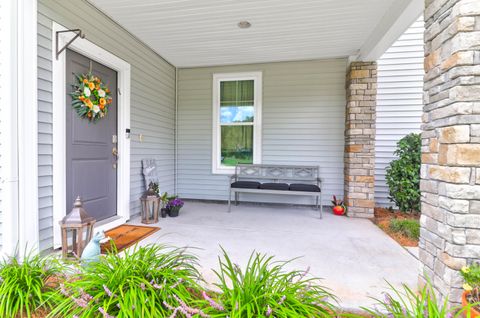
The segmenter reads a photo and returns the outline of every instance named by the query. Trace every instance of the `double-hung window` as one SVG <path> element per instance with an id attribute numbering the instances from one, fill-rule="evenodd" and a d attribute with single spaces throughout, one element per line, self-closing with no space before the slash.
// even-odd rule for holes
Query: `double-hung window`
<path id="1" fill-rule="evenodd" d="M 261 159 L 261 128 L 262 76 L 262 72 L 246 73 L 214 74 L 213 79 L 213 128 L 212 169 L 213 173 L 231 173 L 236 164 L 245 164 L 260 163 Z"/>

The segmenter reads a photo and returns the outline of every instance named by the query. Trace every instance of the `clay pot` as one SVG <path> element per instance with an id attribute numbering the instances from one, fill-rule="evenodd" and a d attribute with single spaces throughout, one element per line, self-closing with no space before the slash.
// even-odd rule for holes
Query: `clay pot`
<path id="1" fill-rule="evenodd" d="M 469 309 L 464 312 L 464 317 L 477 318 L 477 317 L 480 318 L 480 310 L 479 312 L 476 308 L 470 307 Z M 467 295 L 470 293 L 466 291 L 462 294 L 462 306 L 465 307 L 469 305 L 467 298 Z M 468 313 L 470 313 L 469 317 L 468 314 Z"/>
<path id="2" fill-rule="evenodd" d="M 340 216 L 344 214 L 345 212 L 345 210 L 343 206 L 335 206 L 334 205 L 333 210 L 334 215 L 336 215 Z"/>

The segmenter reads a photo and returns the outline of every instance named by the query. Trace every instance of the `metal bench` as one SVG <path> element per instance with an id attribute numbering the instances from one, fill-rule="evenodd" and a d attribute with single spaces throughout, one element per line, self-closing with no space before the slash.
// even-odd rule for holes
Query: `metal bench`
<path id="1" fill-rule="evenodd" d="M 239 193 L 255 193 L 288 195 L 307 196 L 313 196 L 315 199 L 315 208 L 320 211 L 320 218 L 322 218 L 323 207 L 322 206 L 322 194 L 320 186 L 319 170 L 318 166 L 271 165 L 264 164 L 238 164 L 235 168 L 235 174 L 230 177 L 229 188 L 228 211 L 231 212 L 231 197 L 233 192 L 235 195 L 235 205 L 238 205 L 239 197 Z"/>

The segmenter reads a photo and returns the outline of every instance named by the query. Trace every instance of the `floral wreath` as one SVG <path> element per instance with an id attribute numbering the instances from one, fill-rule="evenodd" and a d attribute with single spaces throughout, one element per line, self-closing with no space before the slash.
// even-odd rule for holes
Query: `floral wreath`
<path id="1" fill-rule="evenodd" d="M 96 121 L 106 116 L 108 112 L 108 106 L 112 101 L 111 93 L 108 87 L 103 83 L 99 77 L 93 76 L 91 72 L 86 74 L 76 75 L 77 82 L 73 86 L 73 91 L 70 95 L 72 96 L 72 106 L 80 117 L 89 119 L 91 121 Z"/>

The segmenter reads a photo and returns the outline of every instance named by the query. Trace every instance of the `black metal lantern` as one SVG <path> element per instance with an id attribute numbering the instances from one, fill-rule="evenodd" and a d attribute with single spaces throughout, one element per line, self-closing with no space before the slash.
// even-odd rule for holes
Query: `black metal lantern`
<path id="1" fill-rule="evenodd" d="M 140 198 L 142 210 L 142 223 L 149 224 L 158 222 L 158 215 L 159 213 L 161 200 L 157 193 L 153 190 L 153 186 L 151 183 L 148 189 Z"/>
<path id="2" fill-rule="evenodd" d="M 96 221 L 95 218 L 88 215 L 84 208 L 80 197 L 76 198 L 72 211 L 64 217 L 60 223 L 62 235 L 62 254 L 64 258 L 69 257 L 80 257 L 87 243 L 91 240 L 93 232 L 93 227 Z"/>

